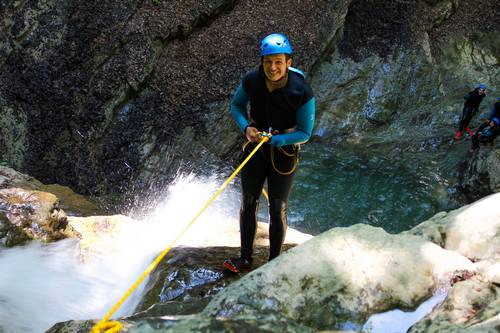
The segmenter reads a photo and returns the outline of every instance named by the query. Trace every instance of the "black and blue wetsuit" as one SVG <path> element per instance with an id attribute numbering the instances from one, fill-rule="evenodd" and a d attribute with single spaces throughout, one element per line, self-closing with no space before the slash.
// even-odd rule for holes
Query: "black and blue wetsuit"
<path id="1" fill-rule="evenodd" d="M 237 89 L 231 104 L 231 112 L 241 131 L 245 133 L 247 126 L 255 127 L 260 131 L 276 131 L 269 144 L 265 144 L 259 153 L 255 154 L 242 171 L 241 179 L 242 189 L 242 203 L 240 213 L 241 258 L 252 262 L 253 245 L 256 231 L 256 213 L 258 206 L 258 200 L 266 179 L 268 184 L 270 223 L 269 227 L 270 249 L 269 259 L 273 259 L 280 254 L 287 227 L 286 212 L 288 197 L 291 189 L 297 161 L 297 145 L 306 142 L 311 136 L 314 124 L 315 112 L 315 101 L 312 90 L 301 72 L 292 68 L 288 70 L 287 84 L 283 87 L 269 92 L 262 68 L 248 72 Z M 253 150 L 254 144 L 248 144 L 245 150 L 245 156 Z M 250 110 L 247 114 L 247 104 L 250 104 Z"/>
<path id="2" fill-rule="evenodd" d="M 479 94 L 479 88 L 477 88 L 465 95 L 464 99 L 465 99 L 462 115 L 460 122 L 458 131 L 462 133 L 464 129 L 467 129 L 472 118 L 478 110 L 478 108 L 482 100 L 487 94 Z"/>
<path id="3" fill-rule="evenodd" d="M 483 123 L 478 129 L 473 137 L 472 148 L 475 149 L 479 148 L 479 143 L 481 142 L 487 144 L 493 144 L 494 140 L 500 135 L 500 101 L 497 101 L 494 105 L 492 109 L 491 113 L 487 122 Z M 491 126 L 492 122 L 494 126 Z"/>
<path id="4" fill-rule="evenodd" d="M 499 99 L 494 105 L 491 111 L 489 118 L 490 121 L 494 118 L 500 119 L 500 97 Z"/>

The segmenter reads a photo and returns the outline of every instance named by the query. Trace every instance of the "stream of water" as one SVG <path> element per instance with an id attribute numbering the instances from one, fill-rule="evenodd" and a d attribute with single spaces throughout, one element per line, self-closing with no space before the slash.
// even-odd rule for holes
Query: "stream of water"
<path id="1" fill-rule="evenodd" d="M 87 262 L 81 262 L 78 241 L 66 240 L 51 244 L 32 243 L 26 246 L 0 250 L 0 333 L 41 333 L 57 322 L 73 319 L 101 318 L 128 288 L 155 256 L 182 227 L 204 203 L 221 183 L 221 177 L 201 178 L 190 176 L 179 176 L 166 193 L 158 193 L 158 208 L 137 225 L 126 228 L 112 239 L 114 251 L 104 253 Z M 364 223 L 382 227 L 393 234 L 408 229 L 439 211 L 453 208 L 458 205 L 452 198 L 452 179 L 455 156 L 448 156 L 442 152 L 434 158 L 424 157 L 415 154 L 394 159 L 374 154 L 355 155 L 347 149 L 332 148 L 311 144 L 304 148 L 290 201 L 289 222 L 290 226 L 312 234 L 317 234 L 333 227 Z M 202 216 L 200 223 L 209 223 L 213 219 L 236 220 L 239 208 L 239 189 L 237 184 L 232 184 L 223 194 Z M 131 313 L 138 301 L 139 293 L 135 293 L 131 300 L 121 307 L 116 316 Z M 267 207 L 261 207 L 259 214 L 261 220 L 267 221 Z"/>

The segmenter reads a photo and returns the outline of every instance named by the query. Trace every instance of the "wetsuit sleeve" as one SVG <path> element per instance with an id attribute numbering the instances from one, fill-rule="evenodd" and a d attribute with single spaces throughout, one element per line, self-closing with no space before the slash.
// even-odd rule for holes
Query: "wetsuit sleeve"
<path id="1" fill-rule="evenodd" d="M 242 132 L 244 132 L 246 128 L 249 124 L 247 117 L 246 111 L 246 107 L 248 102 L 248 97 L 245 92 L 243 88 L 242 83 L 240 83 L 233 98 L 231 102 L 231 108 L 230 106 L 231 113 L 237 124 Z"/>
<path id="2" fill-rule="evenodd" d="M 298 109 L 297 114 L 297 128 L 292 132 L 284 134 L 278 134 L 273 136 L 270 143 L 274 146 L 279 147 L 289 145 L 304 143 L 311 137 L 314 125 L 315 115 L 315 98 L 313 97 Z"/>

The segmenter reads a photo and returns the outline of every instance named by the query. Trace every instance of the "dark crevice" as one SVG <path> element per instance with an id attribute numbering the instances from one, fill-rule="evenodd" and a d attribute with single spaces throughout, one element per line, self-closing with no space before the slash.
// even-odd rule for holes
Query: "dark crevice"
<path id="1" fill-rule="evenodd" d="M 381 57 L 385 57 L 390 55 L 396 46 L 411 46 L 414 35 L 412 30 L 416 17 L 417 1 L 413 1 L 354 0 L 350 5 L 346 16 L 343 35 L 341 40 L 338 46 L 340 54 L 345 57 L 349 57 L 358 62 L 373 54 L 377 54 Z"/>

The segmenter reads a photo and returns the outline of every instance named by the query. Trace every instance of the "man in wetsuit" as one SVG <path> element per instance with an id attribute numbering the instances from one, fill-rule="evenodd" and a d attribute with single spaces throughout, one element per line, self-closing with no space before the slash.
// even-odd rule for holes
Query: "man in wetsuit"
<path id="1" fill-rule="evenodd" d="M 487 144 L 493 144 L 497 136 L 500 135 L 500 97 L 498 97 L 496 102 L 493 107 L 489 119 L 479 127 L 473 137 L 472 147 L 471 150 L 473 151 L 479 148 L 479 143 L 481 142 Z"/>
<path id="2" fill-rule="evenodd" d="M 478 88 L 475 89 L 464 96 L 465 101 L 461 119 L 460 121 L 459 128 L 455 135 L 454 139 L 457 140 L 461 137 L 464 130 L 465 129 L 471 137 L 475 134 L 469 127 L 469 124 L 472 118 L 478 110 L 479 105 L 484 97 L 486 96 L 486 85 L 481 83 Z"/>
<path id="3" fill-rule="evenodd" d="M 254 240 L 257 226 L 256 215 L 260 194 L 267 178 L 268 188 L 270 221 L 269 226 L 270 254 L 269 261 L 280 254 L 287 227 L 286 209 L 294 175 L 298 160 L 298 145 L 305 142 L 310 138 L 314 124 L 315 110 L 315 100 L 313 93 L 302 72 L 292 67 L 292 46 L 284 34 L 271 34 L 262 40 L 260 49 L 261 63 L 260 67 L 247 73 L 238 87 L 232 101 L 231 108 L 232 115 L 248 142 L 245 146 L 245 155 L 249 154 L 261 139 L 260 132 L 269 132 L 273 134 L 270 142 L 264 144 L 243 169 L 241 174 L 242 196 L 240 215 L 241 256 L 227 259 L 223 266 L 235 273 L 251 269 Z M 250 104 L 250 110 L 247 114 L 246 104 Z"/>

